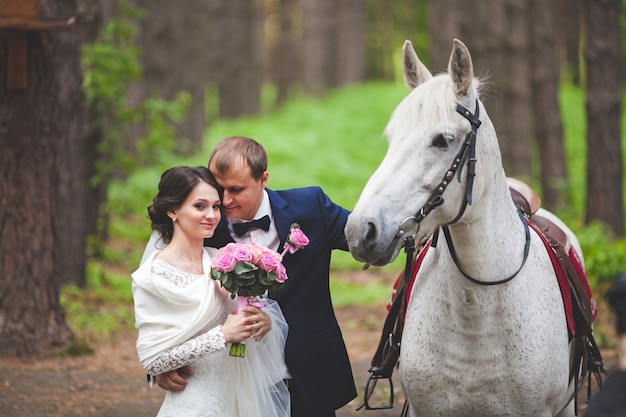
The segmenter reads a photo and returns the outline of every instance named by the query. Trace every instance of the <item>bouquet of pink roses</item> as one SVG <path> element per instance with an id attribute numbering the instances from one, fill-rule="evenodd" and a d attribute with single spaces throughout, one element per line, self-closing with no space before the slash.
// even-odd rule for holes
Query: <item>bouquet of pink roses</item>
<path id="1" fill-rule="evenodd" d="M 282 260 L 286 252 L 293 253 L 307 245 L 309 241 L 305 234 L 300 229 L 298 224 L 294 223 L 290 228 L 290 233 L 285 243 L 283 252 L 280 254 L 268 248 L 252 242 L 240 243 L 231 243 L 218 250 L 213 260 L 210 274 L 211 278 L 220 281 L 223 288 L 230 292 L 232 297 L 238 296 L 237 301 L 237 314 L 246 306 L 252 305 L 261 308 L 265 303 L 256 299 L 267 291 L 275 291 L 281 288 L 288 278 Z M 245 343 L 234 343 L 229 351 L 231 356 L 245 357 Z"/>
<path id="2" fill-rule="evenodd" d="M 247 297 L 263 295 L 267 290 L 274 291 L 280 289 L 288 277 L 285 268 L 282 263 L 282 256 L 276 252 L 252 242 L 245 243 L 230 243 L 226 246 L 218 250 L 212 264 L 211 277 L 216 280 L 220 281 L 221 285 L 230 293 L 232 297 L 239 296 Z"/>

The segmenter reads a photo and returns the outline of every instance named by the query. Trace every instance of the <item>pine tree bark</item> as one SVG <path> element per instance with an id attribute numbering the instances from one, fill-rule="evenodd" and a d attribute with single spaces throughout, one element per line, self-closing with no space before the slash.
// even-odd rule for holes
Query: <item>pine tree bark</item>
<path id="1" fill-rule="evenodd" d="M 535 139 L 538 145 L 541 171 L 542 201 L 545 207 L 551 210 L 556 210 L 561 202 L 561 195 L 562 185 L 567 182 L 567 172 L 563 133 L 558 96 L 560 68 L 556 46 L 556 37 L 554 32 L 555 18 L 553 11 L 555 6 L 553 0 L 529 0 L 529 31 L 531 39 L 530 50 L 530 60 L 532 71 L 532 105 Z"/>
<path id="2" fill-rule="evenodd" d="M 269 65 L 271 76 L 277 87 L 277 97 L 276 101 L 279 106 L 288 100 L 290 95 L 290 91 L 293 85 L 299 81 L 298 75 L 301 71 L 301 64 L 302 58 L 299 54 L 300 48 L 297 47 L 298 43 L 298 38 L 295 32 L 294 23 L 298 9 L 298 0 L 279 0 L 277 13 L 279 18 L 278 38 L 273 46 Z"/>
<path id="3" fill-rule="evenodd" d="M 258 27 L 258 9 L 255 0 L 221 0 L 212 2 L 213 37 L 217 42 L 211 45 L 212 50 L 212 64 L 211 68 L 217 71 L 219 97 L 220 117 L 229 118 L 245 115 L 256 114 L 260 111 L 260 92 L 263 80 L 260 49 L 261 43 L 261 38 L 259 34 L 262 29 Z"/>
<path id="4" fill-rule="evenodd" d="M 586 31 L 586 44 L 584 53 L 587 70 L 587 151 L 588 159 L 587 176 L 586 223 L 597 221 L 603 222 L 616 234 L 621 236 L 624 232 L 623 191 L 623 172 L 620 123 L 621 107 L 619 76 L 620 61 L 619 20 L 621 13 L 621 0 L 584 0 Z"/>
<path id="5" fill-rule="evenodd" d="M 333 0 L 302 0 L 303 6 L 303 83 L 304 91 L 311 95 L 318 96 L 337 85 L 335 60 L 336 56 L 337 32 L 334 4 Z"/>
<path id="6" fill-rule="evenodd" d="M 340 86 L 351 84 L 360 83 L 365 80 L 366 33 L 366 15 L 365 2 L 361 0 L 344 0 L 335 4 L 340 9 L 336 15 L 340 22 L 337 26 L 337 84 Z"/>
<path id="7" fill-rule="evenodd" d="M 6 77 L 6 65 L 0 66 L 0 123 L 3 129 L 0 138 L 0 243 L 0 353 L 8 356 L 34 354 L 66 343 L 73 338 L 59 301 L 60 277 L 56 275 L 56 246 L 68 244 L 58 237 L 59 201 L 66 201 L 59 194 L 63 156 L 67 145 L 81 139 L 84 101 L 82 97 L 78 37 L 75 29 L 59 31 L 32 31 L 27 33 L 27 86 L 25 90 L 8 90 L 4 81 Z M 75 0 L 47 0 L 45 10 L 57 17 L 68 17 L 77 13 Z M 0 36 L 0 62 L 7 62 L 7 31 L 1 31 Z"/>
<path id="8" fill-rule="evenodd" d="M 530 85 L 532 66 L 529 66 L 531 51 L 529 44 L 528 27 L 526 23 L 526 16 L 530 12 L 526 6 L 527 1 L 513 0 L 500 1 L 503 8 L 504 24 L 498 27 L 498 32 L 502 37 L 501 73 L 498 77 L 501 81 L 502 94 L 497 101 L 502 106 L 498 121 L 500 144 L 503 149 L 503 162 L 509 175 L 528 179 L 532 176 L 531 163 L 532 122 L 531 107 L 531 90 Z"/>
<path id="9" fill-rule="evenodd" d="M 463 9 L 456 6 L 460 3 L 455 0 L 438 0 L 429 2 L 428 9 L 428 25 L 431 36 L 431 47 L 429 53 L 429 69 L 434 73 L 438 73 L 446 71 L 450 56 L 453 39 L 456 38 L 465 43 L 471 51 L 474 45 L 470 43 L 470 40 L 463 31 L 461 23 L 464 15 Z"/>

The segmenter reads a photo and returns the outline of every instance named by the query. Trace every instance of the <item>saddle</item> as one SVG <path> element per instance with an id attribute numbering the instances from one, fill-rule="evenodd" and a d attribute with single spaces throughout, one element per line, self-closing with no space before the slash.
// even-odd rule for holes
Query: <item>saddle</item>
<path id="1" fill-rule="evenodd" d="M 561 290 L 568 319 L 568 327 L 570 340 L 574 339 L 573 352 L 570 364 L 570 377 L 575 379 L 577 389 L 580 388 L 586 376 L 588 377 L 588 401 L 591 396 L 591 376 L 594 376 L 599 386 L 602 386 L 602 374 L 606 374 L 601 353 L 594 339 L 592 324 L 597 312 L 588 284 L 588 280 L 577 253 L 571 246 L 568 235 L 557 225 L 545 217 L 535 214 L 540 206 L 540 199 L 534 191 L 523 182 L 511 178 L 507 178 L 511 196 L 515 205 L 526 217 L 530 226 L 538 232 L 550 254 Z M 576 399 L 576 390 L 572 396 Z M 578 410 L 577 400 L 575 409 Z"/>
<path id="2" fill-rule="evenodd" d="M 527 184 L 512 178 L 507 178 L 512 200 L 517 208 L 523 213 L 529 224 L 543 240 L 552 261 L 562 293 L 568 324 L 570 340 L 574 339 L 572 358 L 570 362 L 570 379 L 575 379 L 576 387 L 572 396 L 575 401 L 576 415 L 578 410 L 577 391 L 588 376 L 588 400 L 591 396 L 591 376 L 594 376 L 599 386 L 602 386 L 602 375 L 607 373 L 603 366 L 602 356 L 593 336 L 592 324 L 596 313 L 595 306 L 584 269 L 566 233 L 558 225 L 546 218 L 536 214 L 542 202 L 539 197 Z M 365 391 L 364 405 L 369 410 L 367 394 L 370 390 L 369 385 L 379 379 L 391 379 L 393 371 L 398 362 L 405 314 L 412 282 L 416 275 L 428 247 L 428 243 L 419 253 L 415 263 L 411 265 L 413 252 L 405 248 L 407 255 L 407 266 L 398 279 L 388 306 L 389 312 L 383 327 L 380 341 L 369 370 L 370 374 Z M 401 415 L 407 415 L 406 402 Z"/>

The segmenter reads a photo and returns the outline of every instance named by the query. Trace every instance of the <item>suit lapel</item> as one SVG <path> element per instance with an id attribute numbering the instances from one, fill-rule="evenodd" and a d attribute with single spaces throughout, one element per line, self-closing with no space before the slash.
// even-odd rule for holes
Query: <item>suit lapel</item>
<path id="1" fill-rule="evenodd" d="M 291 224 L 296 221 L 295 213 L 289 208 L 289 204 L 277 193 L 269 189 L 266 189 L 269 197 L 272 210 L 272 214 L 277 232 L 279 237 L 280 244 L 278 249 L 279 253 L 282 252 L 284 244 L 288 236 Z"/>

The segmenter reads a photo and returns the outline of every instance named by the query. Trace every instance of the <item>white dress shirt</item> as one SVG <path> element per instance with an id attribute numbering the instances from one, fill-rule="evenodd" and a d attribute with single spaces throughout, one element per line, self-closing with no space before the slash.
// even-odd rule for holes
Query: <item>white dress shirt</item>
<path id="1" fill-rule="evenodd" d="M 241 223 L 246 222 L 246 220 L 238 219 L 227 219 L 228 229 L 235 242 L 249 242 L 251 241 L 276 251 L 278 248 L 280 243 L 278 233 L 275 224 L 268 195 L 266 190 L 263 190 L 263 201 L 257 212 L 252 220 L 268 215 L 270 219 L 270 226 L 268 232 L 262 229 L 256 228 L 251 229 L 241 236 L 237 236 L 234 232 L 232 223 Z"/>

